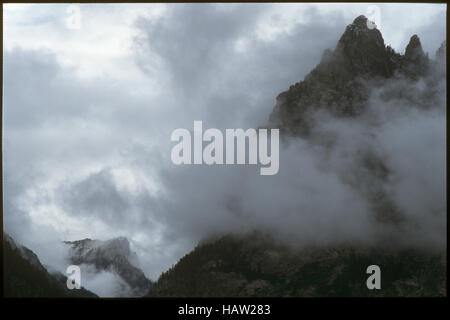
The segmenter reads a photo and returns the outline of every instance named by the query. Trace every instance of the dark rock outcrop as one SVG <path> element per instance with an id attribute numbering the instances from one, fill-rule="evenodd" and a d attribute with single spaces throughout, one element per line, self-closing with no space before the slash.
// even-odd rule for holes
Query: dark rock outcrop
<path id="1" fill-rule="evenodd" d="M 428 57 L 423 51 L 420 41 L 417 35 L 412 36 L 404 55 L 395 52 L 390 46 L 386 47 L 382 35 L 378 29 L 368 27 L 367 18 L 359 15 L 346 29 L 334 50 L 325 50 L 321 62 L 301 81 L 292 86 L 286 91 L 278 95 L 276 105 L 270 117 L 270 126 L 280 128 L 282 132 L 292 135 L 307 137 L 315 123 L 309 114 L 315 110 L 321 109 L 329 111 L 332 115 L 340 117 L 356 117 L 365 111 L 367 102 L 373 87 L 383 84 L 385 80 L 397 76 L 402 76 L 413 80 L 428 75 L 430 61 Z M 439 53 L 440 60 L 445 54 L 442 49 Z"/>
<path id="2" fill-rule="evenodd" d="M 410 40 L 406 48 L 404 56 L 403 63 L 401 67 L 404 74 L 412 79 L 416 79 L 427 74 L 430 62 L 427 55 L 423 51 L 419 37 L 417 35 L 413 35 Z"/>

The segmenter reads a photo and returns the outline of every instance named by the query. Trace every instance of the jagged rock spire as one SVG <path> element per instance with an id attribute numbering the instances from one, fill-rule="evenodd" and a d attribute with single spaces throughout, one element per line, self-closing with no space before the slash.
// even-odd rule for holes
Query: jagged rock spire
<path id="1" fill-rule="evenodd" d="M 439 63 L 444 64 L 446 60 L 446 41 L 443 41 L 443 42 L 439 48 L 436 52 L 436 61 Z"/>
<path id="2" fill-rule="evenodd" d="M 421 43 L 419 38 L 415 33 L 410 39 L 405 51 L 405 59 L 411 61 L 416 61 L 421 59 L 425 57 L 425 53 L 423 51 Z"/>
<path id="3" fill-rule="evenodd" d="M 428 56 L 424 52 L 419 38 L 416 34 L 411 37 L 409 42 L 405 50 L 404 59 L 402 69 L 404 73 L 412 78 L 416 78 L 426 73 L 428 69 L 429 65 L 429 61 Z"/>
<path id="4" fill-rule="evenodd" d="M 339 39 L 338 47 L 345 46 L 353 42 L 358 41 L 372 42 L 376 45 L 380 47 L 385 47 L 383 38 L 380 31 L 375 28 L 368 28 L 368 19 L 364 15 L 360 15 L 354 20 L 352 24 L 348 25 L 340 40 Z"/>
<path id="5" fill-rule="evenodd" d="M 385 46 L 384 40 L 381 33 L 377 28 L 368 28 L 368 20 L 363 14 L 354 20 L 352 24 L 348 25 L 344 33 L 339 40 L 336 50 L 336 54 L 341 56 L 345 62 L 346 68 L 354 74 L 367 74 L 386 77 L 391 75 L 391 69 L 389 65 L 389 56 Z"/>
<path id="6" fill-rule="evenodd" d="M 313 125 L 313 120 L 308 119 L 308 110 L 314 109 L 325 109 L 338 116 L 355 116 L 363 112 L 366 107 L 371 88 L 366 80 L 381 83 L 386 79 L 396 76 L 400 76 L 412 80 L 427 76 L 430 70 L 430 63 L 428 57 L 423 51 L 418 35 L 412 36 L 404 55 L 397 53 L 390 46 L 386 47 L 381 32 L 370 24 L 365 16 L 361 15 L 356 18 L 345 30 L 338 42 L 335 50 L 325 50 L 320 63 L 301 81 L 292 86 L 286 91 L 279 94 L 277 98 L 277 104 L 270 117 L 270 122 L 294 135 L 306 136 Z M 437 54 L 445 63 L 445 43 Z M 434 64 L 441 70 L 446 70 L 441 65 Z"/>

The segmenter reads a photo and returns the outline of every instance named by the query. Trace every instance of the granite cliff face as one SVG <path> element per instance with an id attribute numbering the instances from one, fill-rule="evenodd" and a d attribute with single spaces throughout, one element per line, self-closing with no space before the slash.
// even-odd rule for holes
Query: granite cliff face
<path id="1" fill-rule="evenodd" d="M 137 255 L 130 250 L 130 245 L 128 239 L 120 237 L 106 241 L 86 239 L 75 241 L 68 241 L 64 242 L 69 246 L 69 260 L 72 264 L 79 265 L 85 265 L 94 267 L 96 272 L 106 271 L 114 273 L 120 277 L 127 286 L 122 292 L 127 292 L 132 296 L 142 296 L 148 291 L 152 283 L 137 266 Z"/>
<path id="2" fill-rule="evenodd" d="M 336 175 L 366 201 L 374 227 L 389 231 L 388 235 L 382 242 L 371 245 L 349 243 L 323 247 L 297 246 L 298 250 L 279 243 L 274 239 L 259 232 L 247 235 L 231 235 L 205 242 L 184 257 L 173 267 L 162 275 L 149 292 L 150 296 L 445 296 L 446 264 L 445 252 L 441 249 L 436 250 L 418 246 L 396 246 L 404 230 L 415 230 L 418 222 L 397 206 L 389 183 L 397 178 L 395 173 L 373 144 L 363 144 L 354 150 L 340 150 L 334 137 L 321 129 L 321 120 L 326 119 L 334 121 L 351 120 L 348 125 L 358 123 L 359 127 L 373 126 L 372 130 L 379 130 L 377 112 L 409 112 L 402 109 L 393 110 L 379 108 L 380 103 L 395 109 L 399 101 L 406 101 L 403 106 L 419 112 L 441 108 L 445 104 L 446 46 L 445 41 L 438 50 L 434 59 L 430 59 L 424 52 L 417 34 L 411 37 L 403 55 L 386 46 L 380 31 L 370 25 L 365 16 L 359 16 L 346 28 L 335 49 L 325 51 L 320 62 L 304 79 L 278 95 L 276 105 L 269 119 L 270 127 L 280 128 L 282 140 L 290 140 L 293 144 L 298 138 L 323 151 L 324 159 L 335 152 L 345 152 L 345 164 L 337 169 Z M 383 271 L 383 290 L 369 291 L 366 286 L 366 267 L 372 264 L 378 264 Z"/>

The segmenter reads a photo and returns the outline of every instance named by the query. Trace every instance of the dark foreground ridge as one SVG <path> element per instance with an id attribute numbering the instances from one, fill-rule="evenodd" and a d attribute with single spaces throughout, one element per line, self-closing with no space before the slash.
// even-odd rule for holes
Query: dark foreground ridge
<path id="1" fill-rule="evenodd" d="M 149 297 L 307 297 L 369 297 L 382 296 L 386 297 L 407 296 L 444 296 L 446 289 L 445 273 L 446 269 L 444 254 L 431 254 L 424 251 L 409 249 L 397 251 L 367 247 L 342 246 L 331 248 L 311 248 L 298 251 L 276 242 L 271 238 L 258 233 L 254 233 L 244 236 L 226 236 L 214 241 L 199 245 L 195 250 L 185 256 L 172 268 L 163 274 L 149 292 Z M 382 270 L 382 290 L 368 290 L 366 286 L 367 275 L 366 270 L 367 266 L 372 265 L 375 260 Z"/>

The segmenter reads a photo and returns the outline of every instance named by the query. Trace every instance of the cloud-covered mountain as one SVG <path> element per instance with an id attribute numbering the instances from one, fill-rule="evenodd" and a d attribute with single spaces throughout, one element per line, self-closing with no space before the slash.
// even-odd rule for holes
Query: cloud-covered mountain
<path id="1" fill-rule="evenodd" d="M 3 288 L 5 297 L 98 297 L 94 294 L 84 288 L 69 290 L 66 285 L 67 277 L 60 273 L 44 267 L 35 253 L 29 249 L 15 242 L 6 232 L 3 237 Z"/>
<path id="2" fill-rule="evenodd" d="M 324 243 L 310 239 L 303 241 L 299 224 L 299 241 L 279 242 L 282 237 L 269 228 L 269 234 L 231 235 L 204 242 L 161 276 L 149 292 L 151 296 L 445 296 L 445 207 L 444 186 L 435 174 L 427 175 L 427 163 L 443 154 L 445 146 L 437 142 L 443 139 L 433 133 L 440 124 L 439 118 L 445 115 L 445 41 L 435 55 L 435 59 L 431 59 L 423 52 L 419 38 L 413 34 L 403 56 L 386 45 L 379 30 L 370 27 L 366 17 L 360 15 L 346 29 L 335 49 L 325 51 L 321 61 L 305 78 L 277 96 L 277 104 L 270 117 L 270 125 L 281 129 L 285 145 L 307 144 L 321 170 L 335 173 L 342 187 L 347 186 L 362 198 L 366 206 L 351 213 L 348 224 L 367 215 L 367 224 L 359 224 L 360 231 L 366 231 L 366 239 L 360 235 L 352 240 L 320 233 L 315 234 L 316 239 L 331 237 L 332 241 Z M 365 284 L 367 267 L 373 264 L 379 265 L 382 271 L 383 287 L 378 291 L 369 291 Z M 414 160 L 404 157 L 427 150 L 429 153 L 421 168 L 415 169 Z M 404 136 L 413 140 L 407 149 L 403 144 L 391 145 L 392 141 Z M 334 208 L 333 213 L 345 220 L 345 208 Z M 314 213 L 323 218 L 327 217 L 324 204 Z M 308 208 L 299 206 L 294 214 L 300 216 Z M 347 205 L 349 211 L 357 207 L 350 200 Z M 427 139 L 431 145 L 423 145 L 422 139 L 432 133 Z M 334 194 L 324 194 L 323 202 L 327 201 Z M 275 208 L 280 216 L 284 213 L 281 208 Z M 239 212 L 239 204 L 234 203 L 234 208 Z M 418 181 L 430 185 L 428 189 Z M 334 226 L 342 230 L 350 228 Z"/>
<path id="3" fill-rule="evenodd" d="M 131 251 L 128 238 L 120 237 L 105 241 L 86 239 L 75 241 L 65 241 L 64 243 L 69 246 L 68 251 L 68 260 L 73 264 L 81 266 L 82 272 L 89 273 L 93 276 L 102 272 L 111 272 L 119 278 L 118 286 L 115 290 L 115 295 L 120 296 L 142 296 L 148 291 L 152 283 L 138 267 L 138 258 L 135 252 Z"/>
<path id="4" fill-rule="evenodd" d="M 335 50 L 326 50 L 323 54 L 320 64 L 307 75 L 304 80 L 293 85 L 286 91 L 278 95 L 276 107 L 272 113 L 271 120 L 282 129 L 287 130 L 294 134 L 305 135 L 311 130 L 314 123 L 309 116 L 314 109 L 324 109 L 330 112 L 334 117 L 354 117 L 362 114 L 367 110 L 369 97 L 374 87 L 382 87 L 387 79 L 401 80 L 406 79 L 411 81 L 426 77 L 427 92 L 434 93 L 433 89 L 437 86 L 436 80 L 441 80 L 445 75 L 444 55 L 446 46 L 444 42 L 436 54 L 436 61 L 431 61 L 423 51 L 419 37 L 415 34 L 411 37 L 403 55 L 395 52 L 390 46 L 386 46 L 380 31 L 376 28 L 368 29 L 368 19 L 364 16 L 359 16 L 348 26 L 339 40 Z M 427 101 L 431 108 L 434 101 Z"/>
<path id="5" fill-rule="evenodd" d="M 415 34 L 411 37 L 403 55 L 394 51 L 390 46 L 386 46 L 380 31 L 371 25 L 366 16 L 359 16 L 346 29 L 334 50 L 326 50 L 319 65 L 314 68 L 302 81 L 293 85 L 286 91 L 278 95 L 277 104 L 271 115 L 272 126 L 278 127 L 285 132 L 285 136 L 295 136 L 303 138 L 317 148 L 321 148 L 324 156 L 331 156 L 329 162 L 336 161 L 346 164 L 336 170 L 341 180 L 349 185 L 365 199 L 378 222 L 407 227 L 421 222 L 408 220 L 409 208 L 401 208 L 394 199 L 396 191 L 393 185 L 394 179 L 405 178 L 400 176 L 397 167 L 389 162 L 402 151 L 393 150 L 389 153 L 382 149 L 388 144 L 378 138 L 386 129 L 384 122 L 393 121 L 412 123 L 411 115 L 422 120 L 445 112 L 445 67 L 446 43 L 444 42 L 435 54 L 435 59 L 430 59 L 423 51 L 419 37 Z M 329 128 L 331 121 L 335 122 L 335 128 Z M 412 177 L 417 174 L 411 171 L 406 173 Z M 348 130 L 344 128 L 338 128 L 339 125 L 349 126 Z M 348 154 L 345 158 L 341 157 L 344 152 Z M 438 154 L 430 154 L 431 159 Z M 397 137 L 402 130 L 398 129 Z M 364 135 L 368 138 L 360 140 Z"/>

